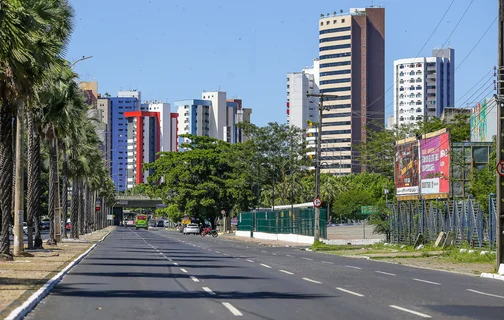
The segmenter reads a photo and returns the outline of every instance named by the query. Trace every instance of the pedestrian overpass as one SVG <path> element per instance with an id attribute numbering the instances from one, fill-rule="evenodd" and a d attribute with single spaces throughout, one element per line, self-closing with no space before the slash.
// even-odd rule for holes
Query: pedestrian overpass
<path id="1" fill-rule="evenodd" d="M 116 201 L 112 207 L 112 214 L 110 219 L 112 219 L 114 225 L 119 225 L 123 218 L 123 209 L 126 208 L 163 208 L 167 207 L 162 202 L 161 198 L 151 198 L 147 196 L 139 195 L 116 195 Z"/>

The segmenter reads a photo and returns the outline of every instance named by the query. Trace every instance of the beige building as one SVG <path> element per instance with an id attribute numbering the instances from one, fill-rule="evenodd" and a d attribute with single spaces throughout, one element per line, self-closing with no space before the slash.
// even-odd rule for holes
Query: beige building
<path id="1" fill-rule="evenodd" d="M 324 98 L 324 107 L 330 107 L 323 113 L 322 124 L 321 166 L 323 172 L 338 174 L 359 173 L 362 169 L 358 162 L 358 156 L 354 149 L 354 145 L 366 140 L 366 128 L 376 123 L 384 124 L 385 41 L 385 9 L 376 7 L 358 9 L 350 9 L 350 13 L 321 16 L 319 23 L 320 93 L 339 96 L 337 98 L 329 97 Z"/>

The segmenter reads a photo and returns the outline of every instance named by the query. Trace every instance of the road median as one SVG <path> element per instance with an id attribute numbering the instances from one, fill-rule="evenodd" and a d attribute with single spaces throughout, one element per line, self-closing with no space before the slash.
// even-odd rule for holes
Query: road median
<path id="1" fill-rule="evenodd" d="M 38 298 L 42 298 L 61 278 L 71 268 L 72 264 L 77 262 L 84 257 L 83 254 L 86 253 L 105 237 L 114 228 L 111 227 L 85 235 L 80 236 L 80 241 L 74 241 L 65 239 L 55 247 L 45 245 L 45 250 L 29 251 L 34 256 L 26 257 L 16 257 L 13 262 L 0 261 L 0 318 L 7 318 L 15 310 L 24 307 L 27 301 L 32 300 L 36 304 Z"/>

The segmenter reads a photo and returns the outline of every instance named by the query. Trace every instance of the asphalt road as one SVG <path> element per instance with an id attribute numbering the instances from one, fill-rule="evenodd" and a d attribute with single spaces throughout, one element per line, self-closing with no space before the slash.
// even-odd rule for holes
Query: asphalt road
<path id="1" fill-rule="evenodd" d="M 504 282 L 360 259 L 346 258 L 285 247 L 269 247 L 218 238 L 191 236 L 162 230 L 154 231 L 120 229 L 113 232 L 64 278 L 60 284 L 28 315 L 29 319 L 165 319 L 231 319 L 239 316 L 248 319 L 414 319 L 428 318 L 441 319 L 504 319 Z"/>

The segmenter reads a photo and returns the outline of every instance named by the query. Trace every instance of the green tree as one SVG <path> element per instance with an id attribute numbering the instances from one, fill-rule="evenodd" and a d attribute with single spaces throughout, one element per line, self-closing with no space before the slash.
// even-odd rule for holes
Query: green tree
<path id="1" fill-rule="evenodd" d="M 11 224 L 12 188 L 13 173 L 12 120 L 16 113 L 20 128 L 16 137 L 16 146 L 23 151 L 24 104 L 34 99 L 35 94 L 34 89 L 43 81 L 46 70 L 52 68 L 65 45 L 71 31 L 72 11 L 66 0 L 28 0 L 24 1 L 10 0 L 5 0 L 1 2 L 0 13 L 0 94 L 0 198 L 2 217 L 2 236 L 0 246 L 0 253 L 3 259 L 11 259 L 9 248 L 9 229 Z M 16 191 L 18 199 L 22 199 L 23 190 L 23 184 L 19 184 Z M 19 168 L 23 168 L 23 159 L 20 152 L 17 160 Z M 23 204 L 18 204 L 21 209 Z"/>

